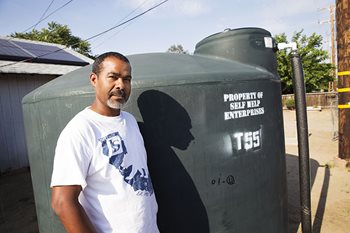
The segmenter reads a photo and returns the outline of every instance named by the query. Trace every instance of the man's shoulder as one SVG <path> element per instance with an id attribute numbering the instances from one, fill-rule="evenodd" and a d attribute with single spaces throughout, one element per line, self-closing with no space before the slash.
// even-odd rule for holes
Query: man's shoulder
<path id="1" fill-rule="evenodd" d="M 136 119 L 132 114 L 128 112 L 122 111 L 123 117 L 128 124 L 131 125 L 139 130 L 139 128 L 138 123 Z"/>
<path id="2" fill-rule="evenodd" d="M 81 120 L 85 121 L 89 120 L 90 117 L 89 114 L 88 108 L 84 108 L 84 109 L 78 112 L 70 121 L 70 122 L 73 121 L 81 121 Z"/>
<path id="3" fill-rule="evenodd" d="M 87 110 L 85 109 L 83 109 L 74 116 L 67 124 L 65 128 L 67 130 L 69 129 L 73 131 L 79 131 L 86 128 L 90 123 L 89 123 L 90 121 Z"/>
<path id="4" fill-rule="evenodd" d="M 123 111 L 121 112 L 126 119 L 131 119 L 136 121 L 135 117 L 130 113 L 125 111 Z"/>

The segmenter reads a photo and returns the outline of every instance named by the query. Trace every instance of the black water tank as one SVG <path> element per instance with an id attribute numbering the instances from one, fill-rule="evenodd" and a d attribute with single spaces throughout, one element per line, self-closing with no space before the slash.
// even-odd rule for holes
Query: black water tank
<path id="1" fill-rule="evenodd" d="M 147 147 L 149 167 L 159 206 L 158 225 L 162 233 L 233 233 L 287 233 L 287 208 L 284 139 L 280 81 L 276 73 L 273 41 L 268 32 L 262 29 L 254 29 L 250 28 L 230 31 L 208 37 L 198 44 L 195 55 L 160 53 L 128 56 L 133 68 L 133 84 L 132 94 L 125 110 L 131 112 L 138 121 Z M 64 231 L 62 226 L 50 208 L 50 191 L 49 187 L 55 146 L 60 132 L 66 124 L 74 115 L 92 102 L 94 98 L 94 92 L 88 80 L 91 67 L 89 66 L 60 77 L 31 92 L 23 100 L 23 105 L 27 142 L 40 230 L 45 233 Z M 240 46 L 236 47 L 232 41 L 239 41 Z M 244 38 L 256 38 L 251 41 Z"/>

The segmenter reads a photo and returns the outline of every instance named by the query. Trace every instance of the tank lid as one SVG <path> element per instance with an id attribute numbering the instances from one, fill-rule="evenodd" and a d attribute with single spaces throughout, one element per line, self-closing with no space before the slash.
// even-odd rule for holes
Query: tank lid
<path id="1" fill-rule="evenodd" d="M 276 57 L 277 45 L 272 37 L 270 32 L 262 28 L 250 27 L 251 28 L 226 29 L 222 32 L 214 34 L 205 38 L 197 44 L 194 53 L 196 55 L 213 57 L 227 59 L 263 68 L 276 75 L 277 75 L 277 64 Z"/>
<path id="2" fill-rule="evenodd" d="M 268 31 L 262 28 L 254 27 L 243 27 L 245 28 L 240 28 L 234 29 L 228 28 L 221 32 L 216 33 L 205 38 L 200 41 L 196 44 L 195 49 L 196 50 L 201 46 L 207 43 L 209 43 L 213 41 L 213 40 L 224 39 L 227 37 L 237 36 L 241 35 L 250 34 L 262 34 L 267 36 L 271 36 L 271 33 Z"/>

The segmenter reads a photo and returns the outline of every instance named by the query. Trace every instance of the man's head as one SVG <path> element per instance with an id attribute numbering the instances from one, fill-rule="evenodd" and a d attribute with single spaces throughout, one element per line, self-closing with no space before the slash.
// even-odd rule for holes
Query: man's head
<path id="1" fill-rule="evenodd" d="M 118 59 L 127 63 L 130 64 L 128 58 L 121 54 L 117 52 L 107 52 L 98 56 L 95 60 L 92 67 L 92 72 L 98 75 L 102 69 L 101 64 L 107 57 L 113 57 L 118 58 Z"/>
<path id="2" fill-rule="evenodd" d="M 92 72 L 90 76 L 91 84 L 95 87 L 96 93 L 96 97 L 95 101 L 92 106 L 92 109 L 99 113 L 103 115 L 111 116 L 115 115 L 119 115 L 121 109 L 123 105 L 128 99 L 130 95 L 131 91 L 131 68 L 129 60 L 123 55 L 119 53 L 115 52 L 109 52 L 101 55 L 97 58 L 93 64 L 92 68 Z"/>

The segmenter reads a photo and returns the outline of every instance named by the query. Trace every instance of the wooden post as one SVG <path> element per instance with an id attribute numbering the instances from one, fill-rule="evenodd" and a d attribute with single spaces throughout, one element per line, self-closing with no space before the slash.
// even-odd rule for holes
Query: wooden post
<path id="1" fill-rule="evenodd" d="M 341 159 L 350 160 L 350 25 L 350 0 L 336 0 L 336 7 L 337 41 L 338 67 L 338 98 L 339 120 L 339 156 Z"/>

